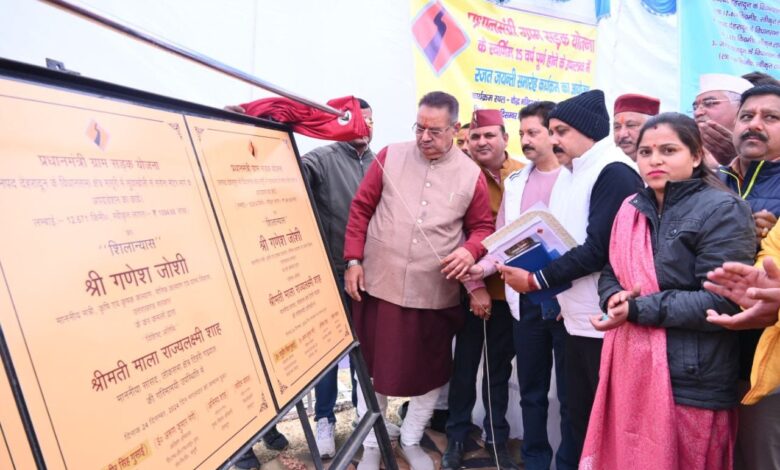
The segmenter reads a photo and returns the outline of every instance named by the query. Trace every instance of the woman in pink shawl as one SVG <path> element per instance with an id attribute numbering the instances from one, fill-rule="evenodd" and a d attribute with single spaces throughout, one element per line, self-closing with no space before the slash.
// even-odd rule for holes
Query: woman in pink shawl
<path id="1" fill-rule="evenodd" d="M 648 120 L 639 133 L 637 163 L 647 188 L 625 200 L 614 221 L 608 261 L 598 285 L 604 315 L 591 318 L 595 328 L 606 332 L 600 367 L 600 378 L 580 465 L 581 469 L 615 470 L 622 469 L 706 470 L 731 469 L 736 422 L 738 351 L 736 334 L 706 322 L 706 309 L 734 314 L 739 308 L 724 298 L 702 288 L 707 273 L 728 260 L 751 264 L 755 253 L 755 233 L 749 206 L 719 183 L 702 162 L 704 154 L 697 125 L 691 118 L 677 113 L 664 113 Z"/>

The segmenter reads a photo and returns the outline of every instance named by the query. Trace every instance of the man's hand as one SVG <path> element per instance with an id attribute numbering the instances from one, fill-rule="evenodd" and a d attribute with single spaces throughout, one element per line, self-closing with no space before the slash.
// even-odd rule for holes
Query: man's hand
<path id="1" fill-rule="evenodd" d="M 348 295 L 354 300 L 358 302 L 362 300 L 359 291 L 365 291 L 364 282 L 364 273 L 362 265 L 356 265 L 347 269 L 345 273 L 345 289 Z"/>
<path id="2" fill-rule="evenodd" d="M 442 268 L 441 273 L 445 275 L 447 279 L 459 279 L 464 276 L 475 263 L 475 259 L 468 250 L 460 246 L 447 256 L 441 261 Z"/>
<path id="3" fill-rule="evenodd" d="M 496 266 L 499 273 L 501 273 L 501 277 L 507 285 L 519 293 L 527 293 L 537 286 L 530 286 L 528 282 L 529 272 L 521 268 L 513 267 L 497 263 Z"/>
<path id="4" fill-rule="evenodd" d="M 483 280 L 484 276 L 484 268 L 476 263 L 470 267 L 467 273 L 459 278 L 458 279 L 463 282 Z"/>
<path id="5" fill-rule="evenodd" d="M 492 301 L 486 288 L 479 288 L 469 292 L 470 307 L 470 311 L 479 318 L 486 320 L 490 319 Z"/>
<path id="6" fill-rule="evenodd" d="M 759 301 L 754 306 L 735 315 L 720 314 L 711 309 L 707 309 L 707 321 L 727 329 L 734 330 L 757 329 L 765 328 L 774 325 L 779 321 L 778 312 L 780 309 L 780 289 L 756 289 L 755 294 L 761 298 L 773 298 L 775 301 Z"/>
<path id="7" fill-rule="evenodd" d="M 233 112 L 241 114 L 246 114 L 246 110 L 242 107 L 239 105 L 228 105 L 223 108 L 224 110 Z"/>
<path id="8" fill-rule="evenodd" d="M 726 165 L 737 155 L 732 138 L 732 132 L 723 126 L 712 120 L 701 122 L 697 124 L 701 133 L 704 147 L 720 163 Z"/>
<path id="9" fill-rule="evenodd" d="M 768 271 L 763 271 L 752 266 L 734 262 L 727 262 L 707 274 L 708 281 L 704 282 L 703 287 L 736 303 L 744 308 L 749 308 L 758 303 L 756 299 L 748 295 L 747 290 L 753 287 L 764 288 L 776 287 L 767 275 L 770 271 L 773 276 L 777 276 L 778 269 L 770 258 L 765 258 L 764 266 Z"/>
<path id="10" fill-rule="evenodd" d="M 754 221 L 756 226 L 756 235 L 758 244 L 760 244 L 777 222 L 777 217 L 772 213 L 764 209 L 753 214 Z"/>
<path id="11" fill-rule="evenodd" d="M 597 331 L 607 331 L 618 327 L 626 322 L 629 311 L 629 300 L 633 299 L 639 296 L 641 291 L 641 285 L 636 284 L 631 291 L 623 290 L 612 295 L 607 302 L 607 313 L 606 317 L 599 315 L 590 316 L 591 323 Z"/>
<path id="12" fill-rule="evenodd" d="M 719 283 L 705 282 L 704 288 L 723 296 L 747 308 L 742 312 L 734 315 L 720 314 L 711 309 L 707 311 L 707 321 L 725 328 L 735 330 L 764 328 L 773 325 L 778 322 L 778 312 L 780 308 L 780 270 L 771 258 L 767 257 L 763 261 L 764 272 L 753 267 L 736 263 L 724 263 L 723 267 L 707 274 L 708 278 Z"/>

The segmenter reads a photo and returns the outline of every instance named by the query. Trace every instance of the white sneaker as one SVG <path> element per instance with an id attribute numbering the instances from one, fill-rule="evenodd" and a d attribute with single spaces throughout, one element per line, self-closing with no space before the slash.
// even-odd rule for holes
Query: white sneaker
<path id="1" fill-rule="evenodd" d="M 335 424 L 330 422 L 326 416 L 317 421 L 317 427 L 316 442 L 321 458 L 326 459 L 332 458 L 335 454 L 335 438 L 334 436 Z"/>
<path id="2" fill-rule="evenodd" d="M 434 463 L 428 454 L 418 445 L 407 446 L 402 444 L 400 446 L 404 457 L 409 464 L 411 470 L 434 470 Z"/>
<path id="3" fill-rule="evenodd" d="M 386 419 L 385 420 L 385 426 L 387 430 L 389 438 L 392 440 L 397 439 L 401 436 L 401 431 L 400 427 L 391 422 Z"/>
<path id="4" fill-rule="evenodd" d="M 378 447 L 363 445 L 363 453 L 360 461 L 357 467 L 357 470 L 379 470 L 380 466 L 381 457 L 381 453 Z"/>

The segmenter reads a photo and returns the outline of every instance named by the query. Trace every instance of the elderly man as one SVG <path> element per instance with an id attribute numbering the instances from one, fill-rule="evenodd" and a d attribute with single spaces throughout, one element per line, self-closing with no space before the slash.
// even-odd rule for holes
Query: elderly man
<path id="1" fill-rule="evenodd" d="M 417 141 L 393 144 L 380 151 L 359 188 L 351 207 L 346 234 L 344 256 L 346 262 L 345 287 L 353 302 L 354 325 L 382 408 L 386 407 L 386 396 L 410 396 L 410 404 L 402 426 L 400 439 L 402 452 L 413 470 L 433 469 L 433 462 L 419 444 L 442 387 L 449 379 L 452 371 L 452 338 L 465 321 L 460 302 L 460 284 L 456 279 L 465 273 L 485 251 L 480 242 L 494 230 L 486 180 L 479 167 L 453 144 L 458 127 L 458 101 L 445 92 L 430 92 L 420 100 L 414 131 Z M 379 469 L 380 455 L 373 432 L 365 439 L 360 469 Z M 365 410 L 362 394 L 358 394 L 360 414 Z"/>
<path id="2" fill-rule="evenodd" d="M 740 195 L 750 204 L 756 225 L 757 240 L 762 241 L 775 225 L 780 214 L 780 85 L 760 85 L 746 91 L 742 95 L 733 133 L 733 143 L 739 156 L 727 167 L 721 167 L 719 176 L 728 187 Z M 739 429 L 736 449 L 737 461 L 745 464 L 739 468 L 763 469 L 778 468 L 780 461 L 780 428 L 773 423 L 780 417 L 780 395 L 772 395 L 755 406 L 741 406 L 739 410 Z M 747 389 L 752 360 L 762 330 L 748 330 L 740 333 L 741 380 L 743 388 Z M 765 442 L 774 446 L 774 451 L 759 443 Z"/>
<path id="3" fill-rule="evenodd" d="M 569 335 L 566 339 L 564 363 L 568 404 L 575 461 L 579 461 L 597 385 L 603 334 L 596 330 L 590 322 L 590 316 L 601 312 L 596 282 L 608 258 L 608 250 L 613 220 L 623 200 L 644 187 L 633 163 L 609 138 L 609 119 L 602 90 L 591 90 L 559 103 L 549 115 L 548 123 L 554 152 L 564 168 L 555 183 L 550 200 L 550 210 L 579 244 L 543 269 L 532 273 L 519 268 L 498 266 L 506 283 L 519 293 L 555 287 L 571 282 L 573 286 L 557 296 L 566 329 Z"/>
<path id="4" fill-rule="evenodd" d="M 625 94 L 618 97 L 614 105 L 613 137 L 616 145 L 634 161 L 636 161 L 637 147 L 637 140 L 641 127 L 649 117 L 659 114 L 660 101 L 655 98 L 638 94 Z"/>
<path id="5" fill-rule="evenodd" d="M 693 116 L 699 127 L 705 149 L 719 165 L 728 165 L 737 154 L 732 141 L 732 134 L 741 94 L 753 86 L 748 80 L 740 77 L 722 74 L 705 74 L 700 76 L 700 89 L 692 105 Z"/>
<path id="6" fill-rule="evenodd" d="M 486 411 L 484 426 L 486 437 L 486 449 L 499 467 L 510 470 L 519 468 L 509 454 L 506 446 L 509 436 L 509 424 L 505 417 L 508 405 L 509 380 L 512 372 L 511 361 L 513 357 L 512 317 L 505 299 L 504 284 L 497 275 L 484 281 L 466 286 L 469 291 L 469 311 L 464 328 L 458 332 L 455 349 L 453 375 L 450 383 L 448 403 L 449 413 L 446 429 L 448 444 L 442 459 L 441 469 L 457 469 L 461 467 L 466 440 L 471 430 L 471 415 L 476 399 L 476 379 L 481 359 L 484 339 L 483 324 L 487 333 L 489 373 L 490 382 L 483 376 L 483 404 Z M 520 162 L 510 158 L 506 150 L 509 138 L 506 132 L 502 115 L 499 110 L 478 110 L 473 112 L 469 131 L 468 144 L 471 156 L 486 176 L 490 197 L 490 205 L 494 215 L 498 212 L 502 200 L 504 181 L 509 175 L 523 167 Z"/>

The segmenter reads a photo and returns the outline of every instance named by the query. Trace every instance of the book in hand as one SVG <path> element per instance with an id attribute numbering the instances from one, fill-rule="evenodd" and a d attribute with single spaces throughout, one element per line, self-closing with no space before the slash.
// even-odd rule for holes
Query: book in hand
<path id="1" fill-rule="evenodd" d="M 527 237 L 506 250 L 507 254 L 514 253 L 512 257 L 508 258 L 505 262 L 506 266 L 518 267 L 528 271 L 533 272 L 544 268 L 553 260 L 560 256 L 557 250 L 548 250 L 542 241 L 535 241 L 532 237 Z M 563 285 L 552 288 L 530 292 L 524 295 L 533 303 L 537 305 L 545 301 L 551 300 L 558 294 L 571 287 L 571 282 Z"/>
<path id="2" fill-rule="evenodd" d="M 482 242 L 487 249 L 489 254 L 494 256 L 507 265 L 521 268 L 532 272 L 545 268 L 550 262 L 577 245 L 576 241 L 560 224 L 544 205 L 540 203 L 535 205 L 525 212 L 516 220 L 503 227 Z M 527 293 L 529 300 L 536 304 L 552 299 L 558 294 L 571 287 L 569 283 L 561 286 Z"/>

